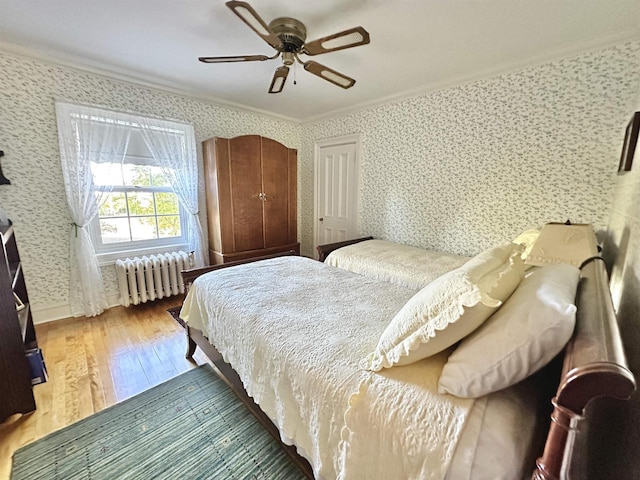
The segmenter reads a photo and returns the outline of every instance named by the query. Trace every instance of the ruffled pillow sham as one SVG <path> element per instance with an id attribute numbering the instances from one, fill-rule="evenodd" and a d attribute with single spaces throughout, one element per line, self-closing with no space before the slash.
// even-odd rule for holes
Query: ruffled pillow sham
<path id="1" fill-rule="evenodd" d="M 368 357 L 369 370 L 376 371 L 396 365 L 406 365 L 438 353 L 462 339 L 481 325 L 514 291 L 524 276 L 524 266 L 521 256 L 523 246 L 510 243 L 484 251 L 460 267 L 441 276 L 416 293 L 393 318 L 381 336 L 375 351 Z"/>

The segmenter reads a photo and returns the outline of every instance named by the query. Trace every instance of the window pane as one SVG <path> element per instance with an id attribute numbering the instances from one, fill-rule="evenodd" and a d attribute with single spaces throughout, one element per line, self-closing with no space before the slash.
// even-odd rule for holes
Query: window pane
<path id="1" fill-rule="evenodd" d="M 158 238 L 155 217 L 131 217 L 130 220 L 131 224 L 132 240 L 135 241 L 155 239 Z"/>
<path id="2" fill-rule="evenodd" d="M 129 216 L 146 215 L 154 215 L 155 213 L 153 197 L 153 193 L 149 192 L 133 192 L 127 194 L 129 209 Z"/>
<path id="3" fill-rule="evenodd" d="M 129 164 L 123 164 L 122 166 L 125 185 L 130 186 L 150 186 L 150 167 L 148 166 Z"/>
<path id="4" fill-rule="evenodd" d="M 116 193 L 111 193 L 105 196 L 105 202 L 100 206 L 99 213 L 99 217 L 120 216 L 127 216 L 126 198 L 124 192 L 114 192 Z"/>
<path id="5" fill-rule="evenodd" d="M 169 186 L 169 182 L 162 172 L 161 168 L 155 166 L 151 168 L 151 177 L 153 186 Z"/>
<path id="6" fill-rule="evenodd" d="M 181 229 L 180 220 L 179 216 L 158 216 L 159 237 L 162 238 L 173 237 L 177 237 L 181 236 Z"/>
<path id="7" fill-rule="evenodd" d="M 130 236 L 129 223 L 127 218 L 114 218 L 112 219 L 100 219 L 100 227 L 102 242 L 106 244 L 108 243 L 127 242 L 131 240 Z"/>
<path id="8" fill-rule="evenodd" d="M 111 185 L 116 186 L 123 186 L 122 169 L 121 164 L 117 163 L 91 163 L 91 168 L 94 178 L 94 184 L 97 186 Z"/>
<path id="9" fill-rule="evenodd" d="M 178 214 L 178 199 L 175 193 L 155 193 L 157 215 L 167 214 Z"/>

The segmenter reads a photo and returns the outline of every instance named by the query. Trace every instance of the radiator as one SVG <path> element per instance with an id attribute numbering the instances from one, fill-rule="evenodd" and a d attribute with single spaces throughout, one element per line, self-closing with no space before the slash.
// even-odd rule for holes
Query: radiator
<path id="1" fill-rule="evenodd" d="M 118 259 L 115 264 L 121 304 L 126 307 L 171 296 L 185 291 L 181 271 L 191 268 L 193 262 L 192 255 L 181 251 L 133 258 Z"/>

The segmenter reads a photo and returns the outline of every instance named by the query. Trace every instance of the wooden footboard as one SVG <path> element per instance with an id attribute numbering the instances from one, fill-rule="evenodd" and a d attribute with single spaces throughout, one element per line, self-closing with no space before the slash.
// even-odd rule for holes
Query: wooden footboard
<path id="1" fill-rule="evenodd" d="M 575 331 L 565 351 L 561 380 L 555 396 L 552 400 L 553 410 L 549 432 L 542 457 L 538 459 L 532 479 L 537 480 L 553 480 L 569 478 L 578 426 L 587 405 L 592 399 L 604 396 L 627 400 L 635 389 L 635 378 L 628 368 L 609 289 L 609 284 L 604 262 L 599 256 L 586 261 L 581 268 L 582 272 L 576 299 L 577 319 Z M 584 458 L 578 453 L 577 461 L 584 462 Z"/>
<path id="2" fill-rule="evenodd" d="M 370 236 L 346 241 L 322 245 L 318 245 L 316 248 L 319 255 L 318 261 L 324 262 L 329 254 L 336 249 L 364 241 L 374 239 Z"/>
<path id="3" fill-rule="evenodd" d="M 277 253 L 265 256 L 255 257 L 227 263 L 192 269 L 182 271 L 181 273 L 187 293 L 190 286 L 197 277 L 206 273 L 221 269 L 258 261 L 285 256 L 298 255 L 297 251 L 291 250 L 288 251 Z"/>

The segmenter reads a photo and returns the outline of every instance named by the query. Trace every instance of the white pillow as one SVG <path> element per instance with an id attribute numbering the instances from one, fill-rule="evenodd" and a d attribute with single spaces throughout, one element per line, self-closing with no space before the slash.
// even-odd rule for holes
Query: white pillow
<path id="1" fill-rule="evenodd" d="M 480 398 L 474 403 L 457 446 L 445 480 L 514 480 L 529 479 L 536 459 L 539 455 L 541 444 L 544 439 L 544 425 L 539 421 L 541 406 L 546 413 L 549 399 L 532 377 L 511 387 Z"/>
<path id="2" fill-rule="evenodd" d="M 490 249 L 473 258 L 460 267 L 441 276 L 416 293 L 395 316 L 382 334 L 375 350 L 369 357 L 369 369 L 376 371 L 396 365 L 406 365 L 435 354 L 447 348 L 477 328 L 510 296 L 522 279 L 524 274 L 523 262 L 520 256 L 523 247 L 511 243 Z"/>
<path id="3" fill-rule="evenodd" d="M 476 398 L 507 387 L 527 377 L 545 365 L 560 352 L 572 335 L 575 324 L 575 296 L 580 273 L 579 269 L 566 263 L 542 267 L 531 271 L 513 294 L 505 303 L 484 325 L 462 341 L 455 351 L 450 355 L 439 380 L 439 392 L 467 398 Z"/>
<path id="4" fill-rule="evenodd" d="M 550 264 L 567 263 L 579 267 L 586 259 L 598 255 L 597 239 L 592 226 L 588 224 L 567 224 L 549 223 L 544 225 L 538 237 L 524 262 L 528 265 L 542 266 Z"/>
<path id="5" fill-rule="evenodd" d="M 538 238 L 540 234 L 540 230 L 536 228 L 532 228 L 527 230 L 526 230 L 516 237 L 513 241 L 513 243 L 523 245 L 525 248 L 522 254 L 523 260 L 526 260 L 533 246 Z"/>

